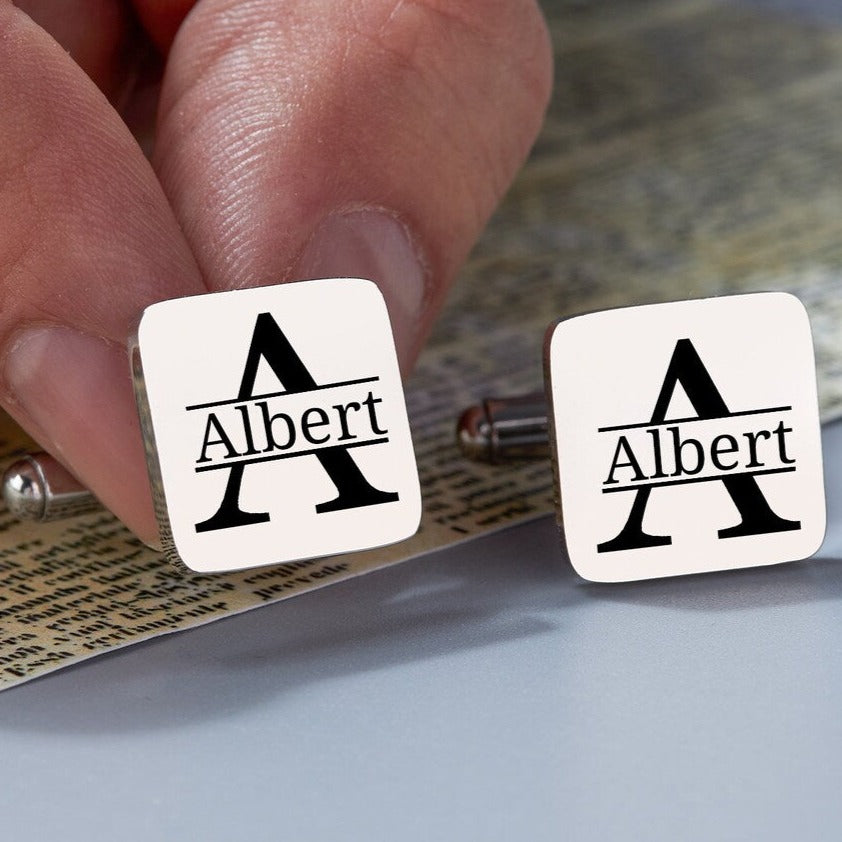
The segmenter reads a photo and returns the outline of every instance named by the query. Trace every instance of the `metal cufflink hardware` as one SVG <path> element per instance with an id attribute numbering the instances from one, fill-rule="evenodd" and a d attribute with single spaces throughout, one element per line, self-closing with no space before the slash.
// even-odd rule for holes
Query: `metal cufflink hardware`
<path id="1" fill-rule="evenodd" d="M 420 487 L 396 354 L 385 302 L 374 282 L 340 277 L 202 295 L 156 303 L 145 309 L 130 349 L 138 408 L 162 542 L 170 559 L 198 572 L 220 572 L 375 548 L 403 540 L 417 532 L 421 513 Z M 7 470 L 2 487 L 10 511 L 32 520 L 55 519 L 91 506 L 94 499 L 50 456 L 36 453 Z"/>
<path id="2" fill-rule="evenodd" d="M 2 495 L 8 511 L 21 520 L 43 522 L 60 520 L 100 509 L 99 500 L 47 452 L 27 453 L 14 461 L 4 472 L 2 480 Z"/>
<path id="3" fill-rule="evenodd" d="M 771 564 L 807 558 L 818 550 L 824 536 L 826 522 L 820 429 L 812 339 L 806 310 L 797 298 L 784 293 L 757 293 L 606 310 L 565 319 L 550 326 L 545 340 L 545 400 L 536 394 L 512 399 L 489 399 L 461 414 L 456 437 L 465 456 L 492 462 L 551 454 L 556 486 L 557 516 L 572 565 L 585 580 L 617 582 Z"/>
<path id="4" fill-rule="evenodd" d="M 485 398 L 481 403 L 467 408 L 462 412 L 457 423 L 457 442 L 463 455 L 473 460 L 496 464 L 525 459 L 542 459 L 550 456 L 549 422 L 546 399 L 544 393 L 532 393 L 521 396 Z"/>

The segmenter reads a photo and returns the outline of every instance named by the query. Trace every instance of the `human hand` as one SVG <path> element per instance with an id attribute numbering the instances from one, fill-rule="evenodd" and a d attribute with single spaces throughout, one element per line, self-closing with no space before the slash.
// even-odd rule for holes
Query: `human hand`
<path id="1" fill-rule="evenodd" d="M 142 539 L 153 542 L 157 535 L 126 354 L 126 341 L 144 307 L 161 299 L 309 277 L 358 276 L 376 280 L 388 303 L 402 369 L 409 371 L 460 264 L 525 156 L 538 130 L 549 93 L 551 57 L 543 20 L 531 0 L 86 0 L 0 0 L 0 400 L 17 421 L 55 455 Z M 151 165 L 135 140 L 155 145 Z"/>

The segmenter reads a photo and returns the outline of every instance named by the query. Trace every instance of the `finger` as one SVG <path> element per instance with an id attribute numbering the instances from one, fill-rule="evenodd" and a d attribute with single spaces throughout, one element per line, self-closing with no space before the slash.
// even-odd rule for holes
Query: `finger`
<path id="1" fill-rule="evenodd" d="M 163 51 L 168 50 L 184 18 L 195 4 L 197 0 L 134 0 L 133 5 L 144 27 L 158 47 Z"/>
<path id="2" fill-rule="evenodd" d="M 44 31 L 8 3 L 0 3 L 0 216 L 0 362 L 2 369 L 0 392 L 4 406 L 44 446 L 59 458 L 137 533 L 148 540 L 156 534 L 125 349 L 127 337 L 144 306 L 159 299 L 204 291 L 201 277 L 153 172 L 116 114 L 82 70 Z"/>
<path id="3" fill-rule="evenodd" d="M 129 77 L 134 61 L 134 53 L 130 39 L 132 34 L 131 17 L 124 3 L 119 0 L 64 0 L 60 3 L 50 0 L 14 0 L 16 5 L 55 39 L 113 102 L 118 101 L 130 81 Z"/>
<path id="4" fill-rule="evenodd" d="M 362 275 L 378 282 L 387 300 L 404 369 L 413 361 L 456 271 L 527 152 L 540 125 L 549 90 L 550 54 L 542 18 L 531 0 L 367 0 L 361 3 L 344 0 L 203 0 L 187 17 L 173 45 L 163 87 L 156 156 L 158 172 L 210 287 L 221 288 L 270 283 L 295 276 Z"/>

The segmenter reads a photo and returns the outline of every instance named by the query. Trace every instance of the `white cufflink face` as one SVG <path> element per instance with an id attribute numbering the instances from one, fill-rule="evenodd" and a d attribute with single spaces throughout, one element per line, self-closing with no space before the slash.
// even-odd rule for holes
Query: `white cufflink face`
<path id="1" fill-rule="evenodd" d="M 761 293 L 609 310 L 566 319 L 551 327 L 547 340 L 547 383 L 565 541 L 572 564 L 580 575 L 591 581 L 614 582 L 762 565 L 806 558 L 819 549 L 825 532 L 825 504 L 813 345 L 807 314 L 798 299 L 785 293 Z"/>
<path id="2" fill-rule="evenodd" d="M 325 279 L 157 302 L 144 311 L 133 352 L 135 383 L 164 548 L 196 572 L 231 570 L 373 548 L 405 539 L 417 531 L 421 510 L 419 482 L 391 329 L 384 299 L 373 282 L 357 279 Z"/>

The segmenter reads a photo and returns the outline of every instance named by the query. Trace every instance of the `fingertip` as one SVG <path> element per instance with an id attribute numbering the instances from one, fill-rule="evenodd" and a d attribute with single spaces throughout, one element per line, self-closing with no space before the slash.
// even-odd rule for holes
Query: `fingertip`
<path id="1" fill-rule="evenodd" d="M 158 541 L 158 532 L 125 349 L 115 344 L 67 327 L 52 325 L 35 325 L 24 329 L 10 340 L 3 367 L 3 389 L 10 414 L 57 458 L 147 545 L 154 546 Z"/>
<path id="2" fill-rule="evenodd" d="M 412 369 L 421 339 L 434 316 L 430 307 L 429 274 L 421 248 L 407 226 L 398 215 L 383 208 L 367 207 L 329 214 L 316 228 L 299 258 L 294 274 L 299 278 L 358 277 L 374 281 L 383 295 L 389 312 L 399 362 L 404 376 Z"/>

